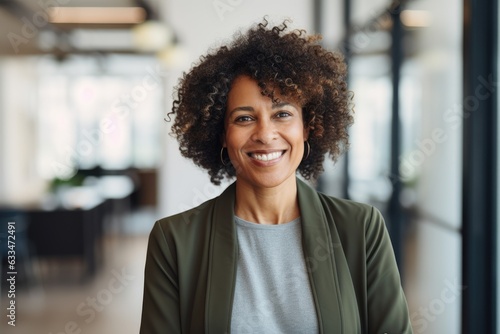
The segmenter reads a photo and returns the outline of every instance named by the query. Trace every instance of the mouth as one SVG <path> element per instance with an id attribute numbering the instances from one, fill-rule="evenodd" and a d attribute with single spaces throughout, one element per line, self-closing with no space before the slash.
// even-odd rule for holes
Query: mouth
<path id="1" fill-rule="evenodd" d="M 281 157 L 285 152 L 284 150 L 282 151 L 276 151 L 268 153 L 260 153 L 252 152 L 248 154 L 250 157 L 256 160 L 265 162 L 275 160 Z"/>

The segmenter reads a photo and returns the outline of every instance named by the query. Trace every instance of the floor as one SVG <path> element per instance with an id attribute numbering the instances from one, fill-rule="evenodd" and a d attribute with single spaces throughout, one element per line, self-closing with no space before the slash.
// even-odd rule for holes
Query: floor
<path id="1" fill-rule="evenodd" d="M 33 271 L 30 280 L 18 283 L 15 299 L 16 311 L 15 328 L 7 324 L 9 319 L 4 315 L 9 302 L 4 284 L 2 289 L 0 333 L 45 334 L 95 334 L 106 333 L 135 334 L 139 332 L 141 310 L 144 266 L 147 243 L 147 235 L 154 221 L 150 214 L 142 212 L 134 215 L 123 224 L 119 232 L 108 233 L 103 241 L 102 264 L 96 276 L 87 280 L 82 280 L 83 266 L 80 260 L 74 259 L 53 261 L 45 260 L 36 261 L 31 267 Z"/>

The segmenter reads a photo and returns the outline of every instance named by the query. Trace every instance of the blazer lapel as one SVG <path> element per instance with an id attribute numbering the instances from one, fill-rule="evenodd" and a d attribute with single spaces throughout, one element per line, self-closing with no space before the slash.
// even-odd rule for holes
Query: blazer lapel
<path id="1" fill-rule="evenodd" d="M 237 255 L 237 242 L 234 224 L 233 225 L 234 215 L 235 183 L 233 183 L 216 200 L 212 217 L 207 217 L 207 220 L 212 220 L 213 227 L 211 233 L 209 251 L 209 268 L 207 286 L 206 311 L 205 319 L 206 329 L 206 333 L 228 333 L 229 326 L 231 318 L 234 289 L 236 276 Z"/>
<path id="2" fill-rule="evenodd" d="M 298 197 L 302 220 L 303 246 L 317 311 L 321 333 L 355 333 L 360 332 L 360 326 L 356 298 L 348 266 L 333 219 L 322 203 L 317 192 L 297 178 Z"/>

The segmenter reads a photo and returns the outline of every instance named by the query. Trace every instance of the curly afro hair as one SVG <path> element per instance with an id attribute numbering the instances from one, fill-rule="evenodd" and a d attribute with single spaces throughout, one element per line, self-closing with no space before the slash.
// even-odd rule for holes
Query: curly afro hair
<path id="1" fill-rule="evenodd" d="M 281 95 L 299 102 L 302 107 L 304 126 L 309 129 L 310 154 L 300 162 L 298 170 L 305 179 L 316 179 L 323 170 L 323 164 L 326 152 L 335 161 L 348 147 L 348 128 L 353 122 L 351 103 L 352 96 L 347 87 L 346 78 L 347 69 L 342 55 L 325 50 L 319 43 L 321 37 L 317 35 L 307 35 L 304 30 L 288 31 L 287 20 L 278 26 L 268 27 L 268 22 L 265 18 L 263 22 L 253 27 L 246 32 L 237 34 L 231 43 L 210 52 L 205 56 L 186 74 L 179 80 L 172 110 L 168 116 L 175 115 L 175 120 L 172 127 L 172 134 L 179 141 L 181 154 L 208 171 L 212 183 L 219 185 L 223 177 L 234 177 L 236 173 L 235 168 L 230 164 L 224 165 L 221 160 L 221 137 L 224 132 L 224 120 L 228 93 L 235 78 L 241 75 L 246 75 L 257 81 L 262 93 L 275 101 L 274 94 L 275 90 Z M 223 160 L 228 160 L 226 152 Z"/>

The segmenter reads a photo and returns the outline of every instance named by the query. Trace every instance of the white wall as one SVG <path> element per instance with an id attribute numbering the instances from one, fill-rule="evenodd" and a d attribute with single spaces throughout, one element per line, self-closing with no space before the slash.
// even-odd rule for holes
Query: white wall
<path id="1" fill-rule="evenodd" d="M 28 203 L 38 198 L 45 188 L 45 183 L 38 175 L 36 171 L 36 102 L 38 93 L 36 79 L 36 64 L 33 58 L 1 58 L 0 63 L 0 90 L 2 95 L 0 101 L 0 201 L 15 204 Z"/>
<path id="2" fill-rule="evenodd" d="M 171 70 L 166 82 L 167 112 L 171 109 L 172 101 L 172 88 L 176 83 L 182 72 L 188 70 L 192 62 L 197 60 L 201 55 L 205 54 L 208 48 L 221 45 L 223 41 L 231 38 L 235 31 L 241 28 L 248 28 L 251 24 L 260 22 L 264 16 L 268 15 L 272 23 L 280 23 L 285 18 L 291 18 L 293 22 L 292 26 L 296 28 L 303 28 L 312 33 L 313 24 L 312 19 L 312 1 L 304 0 L 280 1 L 248 0 L 227 0 L 213 1 L 191 0 L 171 0 L 163 5 L 162 16 L 175 30 L 188 54 L 186 64 L 181 68 Z M 227 183 L 217 188 L 210 183 L 208 174 L 180 155 L 177 142 L 171 136 L 165 135 L 164 163 L 160 170 L 159 205 L 159 214 L 164 216 L 179 212 L 196 205 L 217 195 L 226 187 Z"/>

